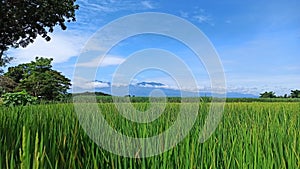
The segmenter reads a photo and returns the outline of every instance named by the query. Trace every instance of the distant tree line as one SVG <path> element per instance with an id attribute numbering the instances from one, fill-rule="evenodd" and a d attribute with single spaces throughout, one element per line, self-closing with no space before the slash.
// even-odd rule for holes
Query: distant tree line
<path id="1" fill-rule="evenodd" d="M 271 91 L 267 92 L 269 91 L 263 92 L 265 93 L 260 93 L 260 98 L 300 98 L 300 90 L 291 90 L 291 91 L 290 95 L 286 94 L 285 94 L 282 96 L 276 96 L 275 92 Z"/>

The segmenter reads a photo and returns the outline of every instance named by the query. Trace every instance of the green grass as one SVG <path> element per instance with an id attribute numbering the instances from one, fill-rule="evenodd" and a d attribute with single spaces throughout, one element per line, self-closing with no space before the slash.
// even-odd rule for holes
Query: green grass
<path id="1" fill-rule="evenodd" d="M 99 147 L 85 134 L 78 121 L 72 104 L 62 104 L 40 105 L 10 108 L 11 107 L 0 107 L 0 168 L 20 168 L 24 169 L 31 168 L 173 168 L 246 168 L 300 168 L 300 103 L 277 102 L 271 103 L 258 102 L 246 103 L 233 103 L 226 103 L 223 118 L 215 132 L 204 144 L 198 142 L 200 130 L 209 107 L 209 103 L 200 103 L 199 116 L 193 128 L 185 139 L 172 149 L 160 155 L 146 158 L 130 158 L 117 156 Z M 109 124 L 119 131 L 129 136 L 140 137 L 152 136 L 167 129 L 177 119 L 180 103 L 169 103 L 161 117 L 150 124 L 140 124 L 131 122 L 120 116 L 112 103 L 100 103 L 99 107 Z M 149 103 L 134 103 L 136 108 L 143 111 L 147 109 Z"/>

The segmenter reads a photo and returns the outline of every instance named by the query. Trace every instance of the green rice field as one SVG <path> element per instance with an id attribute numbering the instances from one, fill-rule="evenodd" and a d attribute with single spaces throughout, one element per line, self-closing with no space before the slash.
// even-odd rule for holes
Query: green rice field
<path id="1" fill-rule="evenodd" d="M 131 158 L 119 156 L 105 150 L 93 142 L 80 126 L 72 103 L 36 105 L 20 107 L 0 107 L 0 168 L 20 168 L 24 169 L 39 168 L 52 169 L 56 168 L 69 169 L 84 168 L 88 169 L 95 168 L 127 169 L 136 168 L 154 168 L 185 169 L 201 168 L 232 169 L 249 168 L 260 169 L 264 168 L 269 169 L 295 169 L 300 168 L 300 102 L 232 102 L 226 103 L 223 117 L 215 132 L 205 143 L 199 143 L 198 137 L 206 115 L 209 109 L 210 103 L 199 103 L 199 115 L 192 129 L 188 134 L 178 145 L 162 154 L 145 158 L 137 158 Z M 126 135 L 136 137 L 148 137 L 164 131 L 175 121 L 180 107 L 180 103 L 168 103 L 161 117 L 150 124 L 138 124 L 127 120 L 120 115 L 113 103 L 99 103 L 98 105 L 108 123 L 118 131 Z M 133 103 L 137 109 L 146 110 L 150 103 Z"/>

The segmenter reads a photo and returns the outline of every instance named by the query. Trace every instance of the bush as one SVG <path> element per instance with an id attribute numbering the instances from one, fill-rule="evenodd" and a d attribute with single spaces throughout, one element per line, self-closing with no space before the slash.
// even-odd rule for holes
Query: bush
<path id="1" fill-rule="evenodd" d="M 2 96 L 3 100 L 3 104 L 7 106 L 24 106 L 30 104 L 36 104 L 37 102 L 37 98 L 30 95 L 25 91 L 23 90 L 24 91 L 13 93 L 7 93 L 3 95 Z"/>

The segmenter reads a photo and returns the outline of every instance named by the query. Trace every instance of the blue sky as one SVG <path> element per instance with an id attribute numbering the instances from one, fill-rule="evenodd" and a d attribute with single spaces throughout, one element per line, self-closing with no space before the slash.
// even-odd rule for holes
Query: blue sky
<path id="1" fill-rule="evenodd" d="M 300 89 L 300 15 L 299 11 L 300 1 L 296 0 L 286 1 L 281 0 L 265 1 L 242 1 L 234 0 L 222 1 L 214 0 L 210 1 L 180 0 L 167 1 L 153 0 L 138 1 L 130 0 L 76 0 L 81 9 L 77 12 L 77 22 L 68 24 L 67 32 L 56 28 L 49 43 L 39 39 L 33 44 L 24 49 L 10 49 L 9 54 L 16 57 L 12 65 L 33 60 L 37 56 L 54 57 L 54 67 L 72 80 L 76 61 L 87 40 L 99 29 L 110 22 L 122 16 L 142 12 L 161 12 L 171 14 L 183 18 L 197 26 L 210 40 L 218 53 L 224 68 L 228 91 L 245 93 L 258 94 L 265 91 L 274 91 L 279 95 L 289 93 L 291 89 Z M 112 49 L 98 71 L 96 80 L 111 81 L 112 76 L 118 65 L 124 62 L 128 56 L 136 51 L 148 48 L 158 48 L 167 50 L 177 55 L 186 62 L 196 75 L 196 79 L 200 90 L 206 90 L 211 85 L 205 69 L 201 63 L 196 60 L 194 54 L 179 42 L 169 38 L 155 35 L 141 35 L 124 40 Z M 174 88 L 172 78 L 160 72 L 155 73 L 146 71 L 137 75 L 132 81 L 151 81 L 160 82 Z"/>

